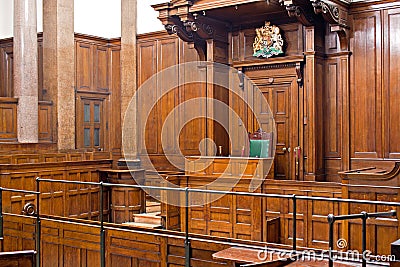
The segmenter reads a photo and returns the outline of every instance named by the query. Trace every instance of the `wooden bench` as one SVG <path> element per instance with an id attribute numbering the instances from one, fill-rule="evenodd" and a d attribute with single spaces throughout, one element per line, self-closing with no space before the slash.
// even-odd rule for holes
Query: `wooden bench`
<path id="1" fill-rule="evenodd" d="M 23 267 L 31 267 L 35 266 L 36 262 L 36 251 L 32 250 L 28 250 L 24 251 L 20 251 L 4 252 L 0 252 L 0 266 L 5 267 L 16 267 L 14 266 Z"/>

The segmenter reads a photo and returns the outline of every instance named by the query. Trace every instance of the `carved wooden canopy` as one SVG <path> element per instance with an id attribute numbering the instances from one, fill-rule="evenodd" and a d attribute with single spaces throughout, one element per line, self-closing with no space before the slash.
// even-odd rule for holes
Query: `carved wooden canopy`
<path id="1" fill-rule="evenodd" d="M 348 27 L 347 20 L 349 4 L 340 0 L 235 0 L 193 0 L 189 1 L 185 0 L 171 0 L 168 2 L 151 6 L 159 13 L 159 17 L 168 32 L 176 34 L 184 41 L 200 44 L 208 39 L 216 39 L 224 35 L 220 32 L 227 32 L 235 28 L 243 25 L 258 24 L 262 23 L 267 19 L 277 24 L 291 22 L 296 20 L 306 26 L 310 26 L 314 25 L 323 19 L 330 24 L 333 31 L 337 31 L 340 37 L 346 37 Z"/>

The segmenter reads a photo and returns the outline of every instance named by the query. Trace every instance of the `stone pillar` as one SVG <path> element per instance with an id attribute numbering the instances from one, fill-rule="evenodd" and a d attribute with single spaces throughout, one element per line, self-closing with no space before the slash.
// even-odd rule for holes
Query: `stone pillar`
<path id="1" fill-rule="evenodd" d="M 122 122 L 124 122 L 125 115 L 127 108 L 133 97 L 137 88 L 136 71 L 136 45 L 137 23 L 137 0 L 122 0 L 121 3 L 121 110 Z M 137 155 L 137 133 L 136 102 L 136 98 L 132 104 L 133 108 L 130 111 L 129 117 L 130 123 L 123 123 L 122 127 L 124 134 L 128 133 L 128 135 L 123 136 L 125 145 L 125 147 L 129 146 L 129 151 L 123 151 L 123 153 L 128 154 L 129 159 L 134 159 Z"/>
<path id="2" fill-rule="evenodd" d="M 21 143 L 38 143 L 38 56 L 37 33 L 37 15 L 36 0 L 14 0 L 14 33 L 13 46 L 14 68 L 14 87 L 15 97 L 18 98 L 17 117 L 17 127 L 18 141 Z"/>
<path id="3" fill-rule="evenodd" d="M 54 137 L 58 143 L 58 150 L 64 150 L 75 149 L 75 93 L 74 86 L 75 82 L 74 67 L 74 7 L 74 0 L 43 0 L 43 86 L 54 105 L 53 119 L 52 124 L 54 130 L 58 124 Z"/>

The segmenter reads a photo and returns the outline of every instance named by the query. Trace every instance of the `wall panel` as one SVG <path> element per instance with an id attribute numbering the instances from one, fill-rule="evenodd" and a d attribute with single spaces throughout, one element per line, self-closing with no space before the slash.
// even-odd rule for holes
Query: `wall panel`
<path id="1" fill-rule="evenodd" d="M 92 77 L 93 67 L 91 63 L 92 57 L 92 53 L 90 44 L 85 42 L 77 42 L 76 45 L 76 86 L 78 90 L 83 90 L 90 91 L 92 87 Z"/>
<path id="2" fill-rule="evenodd" d="M 157 97 L 156 84 L 152 79 L 146 83 L 152 82 L 145 88 L 152 88 L 152 90 L 147 90 L 142 94 L 139 95 L 138 100 L 138 105 L 142 106 L 144 110 L 150 110 L 151 112 L 148 116 L 142 112 L 138 111 L 138 124 L 142 126 L 138 129 L 144 129 L 144 131 L 140 130 L 138 132 L 138 138 L 139 142 L 138 147 L 139 154 L 156 154 L 158 151 L 158 142 L 157 135 L 154 135 L 158 129 L 157 106 L 153 107 Z M 144 84 L 149 78 L 157 72 L 157 44 L 155 40 L 147 40 L 145 41 L 138 41 L 138 49 L 137 53 L 138 57 L 138 88 Z M 143 88 L 138 90 L 144 90 Z"/>
<path id="3" fill-rule="evenodd" d="M 381 25 L 379 12 L 364 12 L 366 13 L 355 14 L 353 20 L 353 32 L 352 46 L 353 50 L 352 63 L 352 78 L 350 91 L 351 99 L 351 112 L 350 116 L 351 134 L 351 157 L 360 158 L 382 158 L 382 105 L 381 107 L 382 95 L 381 78 L 382 76 L 380 64 L 381 64 Z"/>
<path id="4" fill-rule="evenodd" d="M 397 9 L 385 10 L 383 19 L 384 23 L 383 35 L 384 47 L 383 56 L 384 54 L 384 83 L 383 108 L 384 118 L 383 116 L 384 128 L 384 144 L 385 158 L 400 158 L 400 142 L 394 141 L 400 139 L 400 106 L 399 102 L 400 96 L 400 45 L 399 47 L 400 39 L 399 31 L 400 27 L 400 10 L 398 7 Z"/>

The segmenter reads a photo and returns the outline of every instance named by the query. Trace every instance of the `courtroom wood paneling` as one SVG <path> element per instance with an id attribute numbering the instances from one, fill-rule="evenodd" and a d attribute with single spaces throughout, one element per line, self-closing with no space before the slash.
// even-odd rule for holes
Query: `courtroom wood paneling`
<path id="1" fill-rule="evenodd" d="M 117 140 L 121 140 L 121 118 L 117 118 L 116 112 L 121 116 L 120 112 L 120 46 L 118 40 L 112 40 L 83 35 L 76 35 L 75 41 L 76 73 L 76 91 L 77 99 L 76 104 L 77 130 L 76 147 L 89 150 L 93 149 L 106 151 L 115 150 L 118 158 L 121 145 Z M 85 117 L 85 108 L 88 104 L 90 111 L 86 109 L 88 117 Z"/>
<path id="2" fill-rule="evenodd" d="M 230 51 L 230 57 L 233 62 L 247 61 L 251 60 L 262 61 L 265 59 L 258 59 L 253 56 L 253 45 L 254 39 L 256 35 L 255 28 L 248 29 L 244 29 L 239 31 L 235 31 L 231 34 L 230 39 L 231 46 Z M 281 30 L 281 34 L 284 41 L 284 50 L 285 56 L 289 56 L 300 55 L 303 53 L 303 32 L 302 25 L 298 23 L 294 23 L 290 24 L 277 25 Z M 259 27 L 264 26 L 263 24 L 260 24 Z"/>
<path id="3" fill-rule="evenodd" d="M 267 132 L 271 132 L 275 130 L 276 138 L 275 150 L 274 173 L 275 178 L 280 179 L 298 179 L 300 170 L 295 168 L 294 148 L 300 145 L 299 140 L 301 134 L 299 131 L 299 111 L 302 110 L 302 106 L 299 95 L 295 64 L 288 63 L 284 64 L 273 64 L 263 66 L 245 67 L 244 72 L 253 82 L 248 85 L 252 88 L 248 94 L 251 102 L 254 114 L 249 114 L 247 119 L 248 123 L 246 127 L 251 133 L 260 128 Z M 260 91 L 267 102 L 268 102 L 270 110 L 265 110 L 262 106 L 264 100 L 258 98 Z M 275 125 L 271 125 L 271 118 L 273 117 L 275 121 Z M 238 108 L 243 110 L 243 107 Z"/>
<path id="4" fill-rule="evenodd" d="M 12 38 L 0 41 L 0 97 L 14 97 L 13 80 L 13 55 L 12 51 L 13 49 Z"/>
<path id="5" fill-rule="evenodd" d="M 177 64 L 189 62 L 198 61 L 199 57 L 195 49 L 174 36 L 168 36 L 164 31 L 152 34 L 138 36 L 138 86 L 146 85 L 146 92 L 140 94 L 138 99 L 139 107 L 144 107 L 139 112 L 138 122 L 145 131 L 138 131 L 139 149 L 140 154 L 149 154 L 153 164 L 158 162 L 157 169 L 171 169 L 170 164 L 164 160 L 163 154 L 176 154 L 180 151 L 185 155 L 199 155 L 199 143 L 206 135 L 206 118 L 200 118 L 192 119 L 194 115 L 202 114 L 206 117 L 206 107 L 200 103 L 195 105 L 179 105 L 196 98 L 207 96 L 205 83 L 198 82 L 192 82 L 199 74 L 205 82 L 206 72 L 195 70 L 193 65 L 182 66 L 168 77 L 158 74 L 157 78 L 149 79 L 153 75 Z M 143 114 L 143 110 L 150 110 L 150 115 Z M 181 84 L 177 88 L 178 80 Z"/>
<path id="6" fill-rule="evenodd" d="M 345 120 L 346 114 L 343 107 L 347 106 L 344 96 L 347 87 L 344 83 L 347 77 L 344 71 L 347 69 L 345 65 L 348 61 L 343 61 L 341 56 L 333 55 L 326 60 L 325 68 L 326 70 L 326 78 L 323 93 L 323 111 L 324 143 L 323 141 L 325 173 L 327 181 L 336 182 L 340 182 L 340 178 L 337 173 L 342 167 L 342 161 L 346 159 L 349 155 L 342 155 L 343 146 L 351 146 L 344 139 L 348 133 L 344 131 L 345 127 Z M 336 45 L 331 45 L 332 49 L 336 48 Z"/>
<path id="7" fill-rule="evenodd" d="M 92 87 L 92 77 L 93 67 L 91 63 L 92 54 L 91 47 L 90 43 L 84 42 L 77 42 L 75 50 L 76 56 L 76 86 L 78 90 L 83 90 L 90 91 Z"/>
<path id="8" fill-rule="evenodd" d="M 153 111 L 151 108 L 156 101 L 157 93 L 155 80 L 153 79 L 147 82 L 152 82 L 151 86 L 154 90 L 145 91 L 145 97 L 143 94 L 143 99 L 139 94 L 138 103 L 146 110 L 152 110 L 151 111 L 147 118 L 144 114 L 142 119 L 139 110 L 138 115 L 138 124 L 145 128 L 145 133 L 150 133 L 143 136 L 143 131 L 138 130 L 138 150 L 140 154 L 154 154 L 158 153 L 158 142 L 159 142 L 157 133 L 158 129 L 157 112 L 157 106 L 153 107 Z M 142 41 L 138 40 L 138 49 L 137 53 L 138 57 L 138 72 L 137 76 L 138 82 L 138 88 L 153 75 L 157 72 L 157 49 L 155 40 Z"/>
<path id="9" fill-rule="evenodd" d="M 201 140 L 205 138 L 207 124 L 206 119 L 206 106 L 204 101 L 197 101 L 195 105 L 186 105 L 182 111 L 179 118 L 180 122 L 179 124 L 184 126 L 179 134 L 179 146 L 184 155 L 200 155 L 199 146 Z M 199 82 L 191 82 L 196 76 L 193 77 L 193 70 L 186 65 L 182 74 L 181 77 L 184 83 L 179 91 L 179 103 L 184 103 L 193 99 L 206 97 L 207 93 L 206 88 L 207 88 L 206 84 Z M 180 42 L 180 62 L 185 63 L 198 61 L 199 57 L 193 47 L 190 47 L 186 42 Z M 205 82 L 206 69 L 197 64 L 197 72 L 198 78 Z M 197 117 L 193 120 L 189 120 L 193 116 Z M 193 68 L 195 64 L 194 63 L 190 66 Z M 201 149 L 205 150 L 204 145 Z"/>
<path id="10" fill-rule="evenodd" d="M 121 49 L 119 45 L 115 45 L 110 47 L 110 79 L 110 88 L 112 92 L 110 101 L 111 101 L 109 128 L 110 130 L 110 149 L 113 154 L 113 159 L 115 163 L 121 157 L 122 137 L 122 120 L 123 116 L 121 108 L 121 84 L 120 51 Z"/>
<path id="11" fill-rule="evenodd" d="M 383 158 L 382 149 L 382 86 L 381 81 L 382 73 L 381 66 L 382 62 L 381 51 L 381 38 L 382 34 L 381 17 L 380 12 L 374 11 L 354 14 L 352 23 L 353 31 L 352 46 L 353 54 L 351 60 L 352 67 L 351 68 L 352 74 L 350 91 L 351 99 L 350 120 L 351 118 L 351 156 L 355 158 Z"/>
<path id="12" fill-rule="evenodd" d="M 128 266 L 132 267 L 167 266 L 174 267 L 185 266 L 185 260 L 184 237 L 180 234 L 173 236 L 166 236 L 161 233 L 171 234 L 173 232 L 147 232 L 113 227 L 114 225 L 105 230 L 105 251 L 106 266 Z M 100 230 L 98 225 L 56 220 L 42 219 L 41 246 L 41 266 L 100 266 Z M 34 231 L 35 219 L 12 215 L 5 215 L 5 249 L 13 251 L 19 250 L 23 247 L 27 249 L 34 249 Z M 211 242 L 196 240 L 191 240 L 191 266 L 208 266 L 213 267 L 226 266 L 226 263 L 213 259 L 212 254 L 229 247 L 222 239 L 210 239 Z"/>
<path id="13" fill-rule="evenodd" d="M 39 101 L 41 102 L 39 102 L 38 113 L 39 111 L 38 118 L 38 124 L 39 122 L 38 132 L 39 136 L 38 137 L 40 141 L 44 141 L 51 142 L 53 139 L 53 128 L 52 124 L 53 118 L 52 120 L 53 112 L 53 106 L 52 102 Z"/>
<path id="14" fill-rule="evenodd" d="M 36 262 L 35 263 L 36 257 L 36 252 L 32 250 L 28 250 L 24 251 L 4 252 L 0 252 L 0 266 L 9 267 L 13 266 L 24 267 L 31 267 L 35 266 Z"/>
<path id="15" fill-rule="evenodd" d="M 75 162 L 67 161 L 67 155 L 56 154 L 44 156 L 35 154 L 28 157 L 24 156 L 16 157 L 18 164 L 6 164 L 0 165 L 1 175 L 1 186 L 10 188 L 21 189 L 36 191 L 36 178 L 77 181 L 88 182 L 100 182 L 98 168 L 109 168 L 112 163 L 108 160 L 86 160 Z M 41 214 L 55 215 L 66 217 L 97 220 L 99 215 L 99 209 L 100 191 L 98 186 L 87 184 L 70 184 L 42 182 L 40 184 L 41 195 L 40 208 Z M 3 192 L 3 211 L 20 214 L 26 204 L 31 203 L 36 204 L 36 196 L 31 194 L 12 193 Z M 104 196 L 105 206 L 105 214 L 108 214 L 108 209 L 109 201 L 106 192 Z"/>
<path id="16" fill-rule="evenodd" d="M 119 144 L 121 129 L 121 115 L 119 106 L 120 100 L 120 65 L 119 63 L 120 39 L 107 39 L 81 34 L 75 34 L 75 71 L 76 75 L 75 90 L 78 92 L 93 93 L 92 97 L 96 98 L 96 93 L 103 93 L 108 95 L 112 92 L 116 96 L 111 99 L 107 99 L 107 105 L 104 106 L 104 114 L 107 118 L 102 126 L 104 129 L 104 133 L 101 138 L 104 143 L 100 148 L 109 151 L 111 148 L 117 154 L 116 158 L 120 156 L 120 152 L 121 144 Z M 42 34 L 38 33 L 38 66 L 39 84 L 38 88 L 39 104 L 39 143 L 51 143 L 55 142 L 54 138 L 56 131 L 52 131 L 55 127 L 56 109 L 52 108 L 53 104 L 49 97 L 55 92 L 47 92 L 48 88 L 43 88 L 43 57 Z M 13 97 L 13 56 L 12 52 L 13 48 L 13 38 L 0 40 L 0 97 L 8 97 L 1 101 L 2 103 Z M 16 125 L 16 114 L 11 114 L 13 110 L 8 107 L 2 109 L 2 113 L 7 113 L 2 116 L 3 120 L 2 124 L 5 132 L 4 138 L 0 137 L 0 142 L 16 142 L 16 127 L 13 131 L 12 125 Z M 37 146 L 32 144 L 22 146 L 24 150 L 32 151 L 37 147 L 41 147 L 46 150 L 47 146 Z M 113 111 L 118 112 L 118 119 L 113 113 L 113 119 L 109 122 L 107 122 L 111 106 Z M 111 129 L 113 136 L 111 143 L 108 129 Z M 77 118 L 82 115 L 76 114 Z M 14 149 L 10 145 L 9 149 Z M 78 128 L 82 126 L 77 125 Z"/>
<path id="17" fill-rule="evenodd" d="M 400 22 L 400 8 L 394 8 L 396 9 L 384 10 L 383 13 L 383 53 L 384 57 L 383 74 L 383 92 L 382 99 L 383 107 L 382 114 L 384 140 L 383 143 L 384 147 L 383 149 L 385 158 L 400 158 L 400 144 L 394 140 L 399 140 L 400 136 L 400 125 L 399 121 L 400 113 L 400 106 L 399 102 L 400 96 L 400 82 L 398 78 L 400 73 L 400 49 L 396 44 L 400 42 L 399 36 Z"/>
<path id="18" fill-rule="evenodd" d="M 178 87 L 176 85 L 179 78 L 179 72 L 177 71 L 169 75 L 161 74 L 157 81 L 157 96 L 159 100 L 157 102 L 157 115 L 158 121 L 157 138 L 159 140 L 157 150 L 159 154 L 171 154 L 176 153 L 177 146 L 175 137 L 180 133 L 176 132 L 180 129 L 176 127 L 176 122 L 179 118 L 179 113 L 171 113 L 176 107 L 178 103 Z M 157 71 L 161 72 L 171 67 L 176 66 L 179 62 L 179 39 L 175 38 L 167 39 L 159 40 L 157 46 L 158 51 L 157 55 Z M 155 135 L 154 129 L 149 129 L 149 135 Z M 167 121 L 169 116 L 173 116 L 172 120 Z M 166 142 L 162 140 L 168 140 Z"/>
<path id="19" fill-rule="evenodd" d="M 14 98 L 0 98 L 0 140 L 4 142 L 17 142 L 17 111 L 18 99 Z"/>

